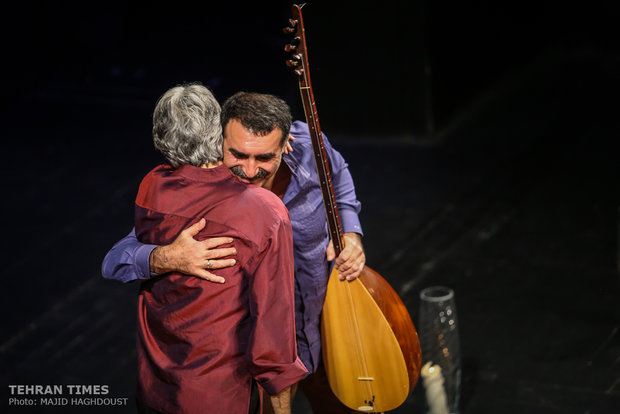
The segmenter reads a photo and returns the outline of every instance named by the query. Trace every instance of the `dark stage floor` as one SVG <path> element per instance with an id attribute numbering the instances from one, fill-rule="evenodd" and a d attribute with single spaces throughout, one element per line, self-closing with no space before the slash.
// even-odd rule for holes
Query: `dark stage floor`
<path id="1" fill-rule="evenodd" d="M 357 141 L 325 131 L 349 162 L 363 206 L 362 219 L 369 265 L 381 273 L 399 292 L 416 323 L 419 290 L 439 283 L 455 290 L 463 359 L 462 414 L 607 414 L 620 413 L 620 370 L 617 153 L 610 144 L 618 138 L 617 111 L 607 104 L 618 96 L 609 83 L 618 70 L 594 54 L 545 55 L 484 93 L 441 130 L 437 141 L 416 143 L 397 139 Z M 49 85 L 3 114 L 5 153 L 4 167 L 8 173 L 3 208 L 6 224 L 1 309 L 5 318 L 0 349 L 3 392 L 2 413 L 132 412 L 135 375 L 134 326 L 137 285 L 122 285 L 101 279 L 99 267 L 106 251 L 132 227 L 132 202 L 140 179 L 158 160 L 149 139 L 149 117 L 155 96 L 162 92 L 105 88 L 85 90 Z M 8 384 L 108 384 L 110 397 L 129 398 L 126 407 L 9 407 Z M 424 413 L 423 391 L 420 383 L 406 402 L 394 413 Z M 299 414 L 308 412 L 302 396 L 293 411 Z"/>

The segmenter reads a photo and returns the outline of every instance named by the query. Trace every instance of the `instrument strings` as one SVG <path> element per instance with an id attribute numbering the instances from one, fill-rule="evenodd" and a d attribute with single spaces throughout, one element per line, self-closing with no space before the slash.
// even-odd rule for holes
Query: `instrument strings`
<path id="1" fill-rule="evenodd" d="M 312 91 L 309 85 L 309 80 L 305 83 L 304 79 L 300 77 L 299 81 L 304 111 L 311 133 L 315 157 L 315 161 L 323 193 L 326 216 L 331 239 L 333 243 L 336 257 L 340 254 L 343 249 L 342 233 L 330 174 L 324 150 L 322 137 L 314 102 Z M 349 282 L 344 282 L 348 302 L 342 306 L 347 310 L 347 320 L 355 334 L 356 340 L 354 352 L 358 370 L 358 382 L 362 382 L 368 393 L 368 403 L 372 405 L 373 388 L 368 369 L 362 340 L 353 296 Z"/>
<path id="2" fill-rule="evenodd" d="M 366 379 L 360 382 L 366 386 L 370 400 L 374 394 L 372 388 L 372 381 L 366 380 L 369 376 L 364 349 L 357 318 L 353 296 L 351 292 L 351 288 L 349 283 L 345 282 L 349 301 L 349 312 L 353 322 L 355 335 L 357 342 L 356 355 L 358 362 L 358 370 L 361 371 L 358 377 L 358 382 L 360 377 Z"/>

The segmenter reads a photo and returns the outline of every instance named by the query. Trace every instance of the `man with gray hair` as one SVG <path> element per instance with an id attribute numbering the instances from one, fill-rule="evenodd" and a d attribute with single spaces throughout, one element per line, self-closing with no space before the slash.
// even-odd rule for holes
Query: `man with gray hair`
<path id="1" fill-rule="evenodd" d="M 269 190 L 282 199 L 289 212 L 293 229 L 295 274 L 295 309 L 298 353 L 306 368 L 312 373 L 317 373 L 302 384 L 305 395 L 313 394 L 313 400 L 331 398 L 337 403 L 336 397 L 329 390 L 321 365 L 320 317 L 332 263 L 340 272 L 340 278 L 350 280 L 358 277 L 365 264 L 365 257 L 361 239 L 362 231 L 359 216 L 361 205 L 356 196 L 353 181 L 346 162 L 323 135 L 324 146 L 330 165 L 332 180 L 344 235 L 345 246 L 339 256 L 335 257 L 333 245 L 329 238 L 320 185 L 316 170 L 308 125 L 299 121 L 293 122 L 289 107 L 282 99 L 269 94 L 238 92 L 226 100 L 222 108 L 223 148 L 223 162 L 242 182 L 255 185 Z M 202 220 L 184 230 L 172 243 L 160 245 L 139 243 L 132 232 L 113 246 L 104 259 L 102 266 L 102 277 L 123 282 L 152 278 L 154 274 L 176 271 L 219 283 L 227 282 L 226 275 L 219 270 L 234 265 L 234 247 L 215 248 L 225 242 L 218 237 L 197 241 L 194 237 L 206 223 Z M 289 134 L 294 139 L 292 152 L 286 145 Z M 325 388 L 309 386 L 317 383 Z"/>
<path id="2" fill-rule="evenodd" d="M 308 372 L 297 355 L 295 332 L 292 230 L 287 210 L 279 198 L 264 188 L 242 184 L 222 162 L 222 134 L 219 105 L 209 90 L 200 84 L 189 84 L 170 89 L 158 101 L 153 117 L 153 136 L 155 146 L 170 163 L 155 167 L 142 181 L 136 198 L 135 231 L 139 242 L 151 244 L 169 244 L 188 226 L 200 221 L 202 228 L 196 235 L 197 240 L 218 237 L 232 240 L 237 259 L 235 265 L 220 270 L 227 283 L 217 284 L 175 271 L 148 279 L 142 283 L 138 299 L 137 341 L 138 378 L 137 400 L 140 413 L 198 413 L 211 412 L 234 413 L 257 413 L 259 409 L 256 383 L 269 394 L 276 413 L 290 413 L 290 388 Z"/>

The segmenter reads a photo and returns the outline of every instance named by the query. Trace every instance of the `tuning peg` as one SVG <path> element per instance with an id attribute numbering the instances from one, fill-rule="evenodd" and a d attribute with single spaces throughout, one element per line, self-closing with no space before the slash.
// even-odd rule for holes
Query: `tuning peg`
<path id="1" fill-rule="evenodd" d="M 286 64 L 289 67 L 296 67 L 300 64 L 299 63 L 298 61 L 288 60 L 287 59 Z"/>
<path id="2" fill-rule="evenodd" d="M 299 76 L 302 76 L 304 71 L 303 68 L 298 68 L 294 70 L 294 73 Z"/>
<path id="3" fill-rule="evenodd" d="M 297 48 L 297 46 L 289 44 L 286 44 L 284 50 L 287 52 L 294 52 Z"/>
<path id="4" fill-rule="evenodd" d="M 295 28 L 298 23 L 298 21 L 293 19 L 289 19 L 289 21 L 290 27 L 286 27 L 282 29 L 285 34 L 289 34 L 295 32 Z"/>
<path id="5" fill-rule="evenodd" d="M 291 40 L 291 44 L 296 45 L 298 45 L 301 41 L 301 37 L 299 36 L 297 36 L 292 39 Z"/>

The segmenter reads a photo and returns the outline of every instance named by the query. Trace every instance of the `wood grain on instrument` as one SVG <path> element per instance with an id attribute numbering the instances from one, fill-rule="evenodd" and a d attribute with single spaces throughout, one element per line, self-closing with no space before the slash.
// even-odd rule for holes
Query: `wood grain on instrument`
<path id="1" fill-rule="evenodd" d="M 398 341 L 404 357 L 407 367 L 410 384 L 410 391 L 413 389 L 419 378 L 422 364 L 422 356 L 418 336 L 413 322 L 407 309 L 397 293 L 385 279 L 375 271 L 369 267 L 365 266 L 359 278 L 375 301 L 389 323 Z"/>
<path id="2" fill-rule="evenodd" d="M 343 404 L 355 410 L 366 412 L 381 412 L 395 409 L 404 402 L 410 391 L 410 384 L 407 366 L 399 342 L 386 318 L 376 302 L 360 280 L 341 281 L 338 276 L 338 271 L 334 270 L 328 283 L 328 293 L 324 304 L 322 323 L 323 357 L 328 380 L 334 393 Z"/>

